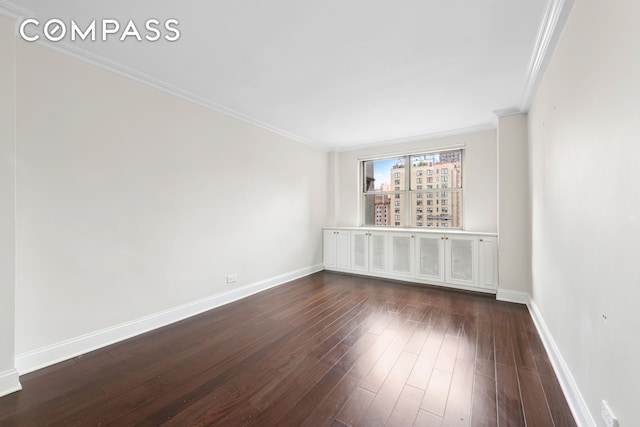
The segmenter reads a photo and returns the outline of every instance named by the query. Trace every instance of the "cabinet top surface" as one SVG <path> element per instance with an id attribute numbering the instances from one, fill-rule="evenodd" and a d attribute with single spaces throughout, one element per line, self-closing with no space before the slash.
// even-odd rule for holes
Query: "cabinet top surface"
<path id="1" fill-rule="evenodd" d="M 415 233 L 434 234 L 451 234 L 477 236 L 491 236 L 496 237 L 498 233 L 492 232 L 481 232 L 462 230 L 427 229 L 395 227 L 324 227 L 324 230 L 372 231 L 383 232 Z"/>

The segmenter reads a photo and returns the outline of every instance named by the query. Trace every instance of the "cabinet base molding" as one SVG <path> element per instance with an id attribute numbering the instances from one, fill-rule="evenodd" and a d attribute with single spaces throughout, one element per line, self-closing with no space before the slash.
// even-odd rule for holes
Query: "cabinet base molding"
<path id="1" fill-rule="evenodd" d="M 349 270 L 329 268 L 325 266 L 324 270 L 360 277 L 374 277 L 378 279 L 382 279 L 405 284 L 416 285 L 430 286 L 444 289 L 466 291 L 476 293 L 491 295 L 496 295 L 496 289 L 485 288 L 481 288 L 474 286 L 468 286 L 445 283 L 441 283 L 432 281 L 423 281 L 413 278 L 404 278 L 396 276 L 380 274 L 372 274 L 365 272 L 356 272 Z"/>
<path id="2" fill-rule="evenodd" d="M 0 373 L 0 397 L 13 393 L 22 389 L 21 382 L 20 384 L 18 371 L 15 369 L 9 369 Z"/>
<path id="3" fill-rule="evenodd" d="M 501 301 L 521 304 L 525 304 L 525 305 L 529 303 L 529 294 L 524 292 L 516 291 L 505 289 L 497 289 L 496 300 Z"/>

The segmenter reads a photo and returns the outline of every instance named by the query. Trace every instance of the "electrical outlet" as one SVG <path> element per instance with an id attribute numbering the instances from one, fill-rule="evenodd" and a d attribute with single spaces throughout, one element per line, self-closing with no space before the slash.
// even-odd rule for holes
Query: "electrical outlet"
<path id="1" fill-rule="evenodd" d="M 618 427 L 618 421 L 613 412 L 606 401 L 602 400 L 602 417 L 607 427 Z"/>
<path id="2" fill-rule="evenodd" d="M 238 277 L 237 274 L 231 274 L 227 276 L 227 283 L 233 283 L 237 282 Z"/>

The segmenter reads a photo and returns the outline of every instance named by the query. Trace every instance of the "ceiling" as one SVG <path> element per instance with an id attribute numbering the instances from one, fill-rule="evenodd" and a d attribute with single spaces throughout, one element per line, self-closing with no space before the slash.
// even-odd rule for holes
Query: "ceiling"
<path id="1" fill-rule="evenodd" d="M 92 21 L 114 18 L 124 24 L 132 18 L 142 32 L 146 19 L 178 19 L 181 36 L 178 41 L 139 42 L 131 38 L 121 43 L 116 37 L 106 42 L 62 40 L 56 46 L 157 86 L 319 147 L 343 150 L 368 144 L 464 130 L 490 127 L 496 110 L 526 108 L 526 91 L 531 79 L 531 64 L 549 0 L 392 0 L 184 0 L 91 1 L 83 0 L 11 0 L 14 4 L 26 9 L 42 22 L 54 18 L 85 25 Z"/>

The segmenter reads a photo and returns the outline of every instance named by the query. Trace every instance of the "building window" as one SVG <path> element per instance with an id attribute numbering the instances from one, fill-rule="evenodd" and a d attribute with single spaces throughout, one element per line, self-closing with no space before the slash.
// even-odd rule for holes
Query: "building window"
<path id="1" fill-rule="evenodd" d="M 388 207 L 393 198 L 394 213 L 393 225 L 405 227 L 440 227 L 446 223 L 449 228 L 462 229 L 463 190 L 462 186 L 463 162 L 463 149 L 428 153 L 360 161 L 362 182 L 361 193 L 361 216 L 363 225 L 374 225 L 382 221 L 376 221 L 378 206 L 382 206 L 380 200 L 384 200 Z M 423 198 L 427 199 L 429 221 L 418 220 L 416 213 L 422 213 Z M 433 214 L 432 210 L 436 205 L 449 207 L 441 214 Z M 426 183 L 423 187 L 423 175 L 427 175 Z M 384 221 L 384 225 L 392 225 L 391 221 Z"/>

